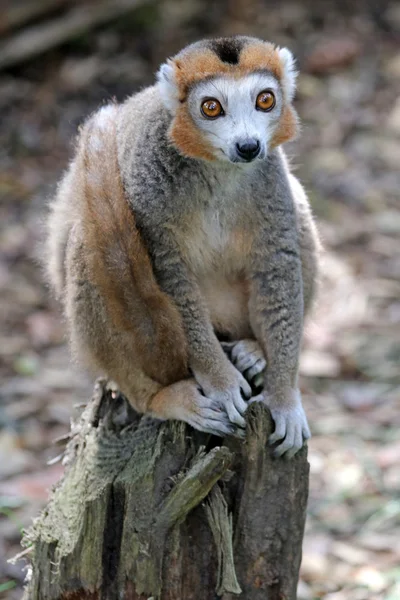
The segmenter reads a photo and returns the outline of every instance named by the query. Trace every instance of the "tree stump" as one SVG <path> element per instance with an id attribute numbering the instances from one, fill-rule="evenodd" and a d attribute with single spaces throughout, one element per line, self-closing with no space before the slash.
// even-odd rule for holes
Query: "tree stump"
<path id="1" fill-rule="evenodd" d="M 101 380 L 96 385 L 94 397 L 73 427 L 64 460 L 66 467 L 65 475 L 52 492 L 48 505 L 25 535 L 23 543 L 31 546 L 29 576 L 24 600 L 207 600 L 240 598 L 246 600 L 295 600 L 307 503 L 309 469 L 306 447 L 292 460 L 274 459 L 267 442 L 271 427 L 271 419 L 265 406 L 254 404 L 248 410 L 246 439 L 220 438 L 200 433 L 179 422 L 161 422 L 135 413 L 123 396 L 114 391 L 108 382 Z"/>

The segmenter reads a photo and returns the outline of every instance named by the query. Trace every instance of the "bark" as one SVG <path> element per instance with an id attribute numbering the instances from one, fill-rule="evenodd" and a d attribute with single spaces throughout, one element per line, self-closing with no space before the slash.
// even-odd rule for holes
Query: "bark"
<path id="1" fill-rule="evenodd" d="M 274 459 L 267 443 L 271 422 L 267 409 L 257 403 L 249 408 L 246 440 L 222 439 L 197 432 L 178 422 L 162 422 L 136 415 L 122 395 L 117 394 L 106 381 L 98 381 L 93 398 L 72 430 L 65 456 L 66 471 L 63 478 L 53 491 L 48 505 L 25 536 L 24 543 L 31 546 L 29 580 L 25 595 L 26 600 L 78 600 L 82 599 L 129 600 L 207 600 L 240 598 L 247 600 L 295 600 L 305 519 L 308 485 L 307 449 L 305 447 L 293 460 Z"/>

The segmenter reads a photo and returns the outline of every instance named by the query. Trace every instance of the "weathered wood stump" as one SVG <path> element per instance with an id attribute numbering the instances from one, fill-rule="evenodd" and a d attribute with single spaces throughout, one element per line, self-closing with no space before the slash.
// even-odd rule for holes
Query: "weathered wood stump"
<path id="1" fill-rule="evenodd" d="M 65 454 L 66 473 L 53 491 L 48 505 L 25 536 L 24 544 L 32 544 L 30 577 L 25 596 L 26 600 L 118 600 L 207 600 L 241 598 L 248 600 L 295 600 L 305 519 L 309 472 L 306 447 L 293 460 L 273 459 L 267 440 L 272 426 L 268 411 L 262 405 L 252 405 L 248 412 L 246 440 L 222 439 L 197 432 L 182 423 L 174 422 L 164 423 L 135 414 L 123 396 L 116 394 L 105 381 L 98 381 L 93 398 L 74 427 Z"/>

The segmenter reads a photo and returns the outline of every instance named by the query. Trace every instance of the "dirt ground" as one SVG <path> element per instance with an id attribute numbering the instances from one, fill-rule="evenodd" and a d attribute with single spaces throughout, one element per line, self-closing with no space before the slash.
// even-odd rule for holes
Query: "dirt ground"
<path id="1" fill-rule="evenodd" d="M 90 397 L 92 380 L 70 363 L 61 314 L 44 284 L 37 259 L 47 202 L 72 152 L 74 135 L 83 118 L 112 96 L 120 100 L 151 81 L 160 62 L 189 42 L 204 36 L 240 33 L 255 35 L 289 47 L 298 58 L 300 73 L 296 106 L 303 123 L 301 138 L 286 147 L 295 169 L 308 190 L 325 247 L 319 297 L 307 327 L 301 364 L 301 388 L 313 435 L 310 442 L 311 486 L 298 600 L 400 600 L 400 588 L 400 158 L 400 5 L 396 2 L 295 1 L 205 0 L 147 2 L 143 7 L 65 40 L 62 45 L 1 68 L 5 45 L 16 36 L 29 35 L 30 28 L 54 19 L 65 23 L 78 2 L 55 0 L 56 9 L 19 28 L 6 20 L 7 8 L 0 7 L 0 182 L 0 378 L 0 597 L 17 600 L 22 594 L 24 560 L 12 565 L 6 560 L 19 552 L 20 533 L 44 505 L 48 489 L 63 472 L 57 457 L 63 449 L 55 440 L 66 434 L 76 405 Z M 80 8 L 94 4 L 80 2 Z"/>

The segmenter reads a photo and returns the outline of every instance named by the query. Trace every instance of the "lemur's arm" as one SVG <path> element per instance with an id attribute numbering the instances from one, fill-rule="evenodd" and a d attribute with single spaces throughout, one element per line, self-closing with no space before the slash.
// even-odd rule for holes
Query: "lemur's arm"
<path id="1" fill-rule="evenodd" d="M 298 238 L 301 258 L 303 293 L 304 316 L 305 318 L 310 310 L 315 292 L 316 283 L 318 272 L 318 255 L 321 250 L 321 245 L 318 233 L 304 189 L 294 174 L 288 173 L 290 189 L 295 202 Z M 252 385 L 255 389 L 263 386 L 266 364 L 265 355 L 258 341 L 248 339 L 231 342 L 223 342 L 222 346 L 234 364 Z"/>
<path id="2" fill-rule="evenodd" d="M 197 284 L 186 265 L 180 249 L 175 239 L 173 231 L 166 223 L 163 227 L 151 227 L 147 233 L 151 240 L 149 248 L 155 274 L 160 287 L 172 298 L 180 313 L 182 318 L 188 345 L 189 365 L 195 377 L 207 397 L 220 402 L 225 407 L 232 422 L 244 426 L 245 422 L 242 416 L 247 408 L 247 403 L 243 400 L 241 392 L 248 398 L 251 394 L 251 388 L 246 380 L 227 358 L 214 332 L 208 312 L 203 301 Z"/>
<path id="3" fill-rule="evenodd" d="M 263 218 L 262 209 L 258 241 L 253 245 L 250 309 L 253 326 L 266 357 L 267 371 L 264 380 L 264 390 L 261 399 L 266 402 L 270 409 L 275 422 L 275 432 L 271 438 L 271 443 L 284 439 L 275 452 L 279 455 L 289 450 L 289 454 L 294 454 L 303 444 L 303 439 L 309 438 L 310 434 L 298 387 L 298 366 L 303 324 L 304 303 L 301 252 L 298 236 L 294 235 L 296 217 L 289 185 L 285 174 L 278 169 L 270 185 L 269 193 L 271 199 L 266 201 L 266 211 Z"/>

